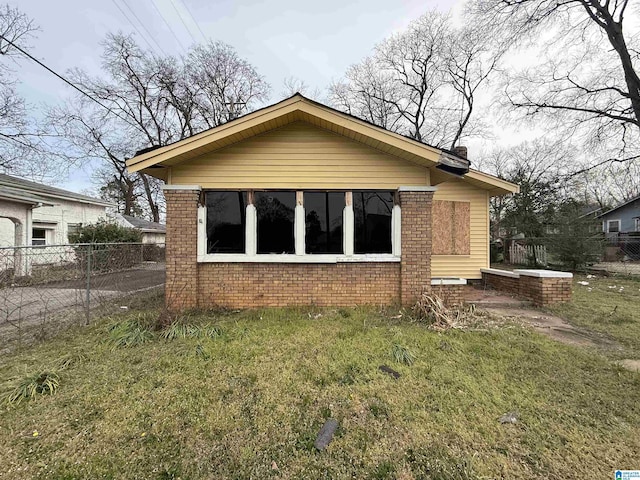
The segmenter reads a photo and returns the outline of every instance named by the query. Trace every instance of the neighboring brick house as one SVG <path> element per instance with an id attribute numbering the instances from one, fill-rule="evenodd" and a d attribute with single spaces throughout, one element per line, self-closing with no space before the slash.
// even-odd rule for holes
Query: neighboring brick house
<path id="1" fill-rule="evenodd" d="M 141 152 L 126 163 L 130 172 L 142 171 L 165 181 L 166 206 L 167 304 L 172 309 L 219 306 L 234 307 L 276 306 L 297 304 L 334 305 L 414 303 L 422 292 L 437 288 L 457 299 L 465 280 L 482 278 L 481 269 L 489 266 L 489 197 L 517 192 L 518 186 L 470 169 L 465 148 L 453 152 L 436 148 L 381 128 L 298 95 L 175 143 Z"/>

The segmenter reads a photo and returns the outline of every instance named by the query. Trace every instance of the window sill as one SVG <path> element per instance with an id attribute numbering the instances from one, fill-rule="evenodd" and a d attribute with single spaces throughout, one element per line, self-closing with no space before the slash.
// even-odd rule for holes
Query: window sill
<path id="1" fill-rule="evenodd" d="M 349 263 L 382 262 L 401 262 L 400 257 L 390 254 L 365 254 L 348 256 L 344 255 L 318 254 L 297 255 L 293 254 L 264 254 L 256 255 L 234 254 L 206 254 L 198 257 L 198 263 L 286 263 L 309 264 L 326 264 Z"/>

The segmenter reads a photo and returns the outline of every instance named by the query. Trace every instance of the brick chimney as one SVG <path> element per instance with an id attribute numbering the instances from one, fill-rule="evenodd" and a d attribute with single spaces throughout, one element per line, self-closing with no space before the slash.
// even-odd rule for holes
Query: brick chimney
<path id="1" fill-rule="evenodd" d="M 457 146 L 452 149 L 453 153 L 459 157 L 463 158 L 464 159 L 468 159 L 467 154 L 467 147 L 465 146 Z"/>

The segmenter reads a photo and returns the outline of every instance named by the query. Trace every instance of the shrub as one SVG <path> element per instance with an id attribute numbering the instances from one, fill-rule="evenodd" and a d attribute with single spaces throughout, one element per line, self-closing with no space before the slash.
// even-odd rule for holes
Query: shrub
<path id="1" fill-rule="evenodd" d="M 140 243 L 142 240 L 142 233 L 136 229 L 123 227 L 116 224 L 110 223 L 103 220 L 95 224 L 87 225 L 82 227 L 76 232 L 69 235 L 69 243 Z"/>

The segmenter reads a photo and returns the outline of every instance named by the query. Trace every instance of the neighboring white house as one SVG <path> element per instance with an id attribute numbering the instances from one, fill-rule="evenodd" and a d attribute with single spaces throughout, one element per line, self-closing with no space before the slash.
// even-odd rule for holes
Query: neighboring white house
<path id="1" fill-rule="evenodd" d="M 83 225 L 95 223 L 107 217 L 106 209 L 115 205 L 103 200 L 90 197 L 73 192 L 6 175 L 0 173 L 0 247 L 28 245 L 68 244 L 68 234 Z"/>
<path id="2" fill-rule="evenodd" d="M 142 243 L 153 244 L 165 244 L 166 227 L 165 225 L 126 215 L 116 213 L 111 217 L 114 222 L 123 227 L 130 228 L 134 228 L 142 232 Z"/>

